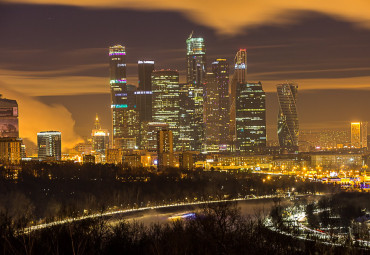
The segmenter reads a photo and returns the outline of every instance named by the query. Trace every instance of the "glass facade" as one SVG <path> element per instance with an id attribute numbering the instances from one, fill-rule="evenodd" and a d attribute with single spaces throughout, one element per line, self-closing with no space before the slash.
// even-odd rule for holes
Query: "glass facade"
<path id="1" fill-rule="evenodd" d="M 266 145 L 266 117 L 265 94 L 262 87 L 262 83 L 238 83 L 236 97 L 236 138 L 238 150 L 244 152 L 261 152 Z"/>
<path id="2" fill-rule="evenodd" d="M 229 83 L 229 65 L 226 59 L 218 59 L 212 63 L 212 71 L 215 75 L 217 85 L 218 106 L 217 104 L 218 111 L 219 144 L 221 149 L 223 144 L 225 147 L 228 142 L 230 119 Z"/>
<path id="3" fill-rule="evenodd" d="M 234 73 L 231 82 L 230 90 L 231 88 L 230 101 L 230 114 L 229 135 L 230 133 L 229 140 L 231 141 L 232 147 L 236 148 L 235 147 L 234 145 L 236 138 L 236 121 L 235 123 L 236 115 L 236 97 L 237 85 L 240 83 L 245 83 L 247 82 L 246 78 L 247 72 L 247 53 L 246 49 L 240 49 L 237 53 L 234 60 Z"/>
<path id="4" fill-rule="evenodd" d="M 173 132 L 173 138 L 175 147 L 179 147 L 181 145 L 178 143 L 179 137 L 179 75 L 178 71 L 170 70 L 161 70 L 157 71 L 152 71 L 152 79 L 153 101 L 152 107 L 153 115 L 153 121 L 156 122 L 166 123 L 169 125 L 169 129 Z"/>
<path id="5" fill-rule="evenodd" d="M 126 74 L 126 63 L 125 59 L 126 55 L 125 47 L 120 45 L 116 45 L 109 48 L 110 77 L 111 101 L 112 116 L 113 130 L 113 135 L 114 143 L 117 138 L 123 138 L 125 135 L 124 123 L 125 121 L 125 112 L 127 107 L 127 97 Z"/>
<path id="6" fill-rule="evenodd" d="M 61 132 L 55 131 L 46 131 L 42 132 L 39 132 L 37 135 L 38 155 L 38 158 L 44 160 L 48 158 L 52 158 L 56 160 L 61 160 Z"/>
<path id="7" fill-rule="evenodd" d="M 136 95 L 137 101 L 137 109 L 138 107 L 140 121 L 145 121 L 149 122 L 152 121 L 152 87 L 151 76 L 154 69 L 154 61 L 138 61 L 138 77 L 139 79 L 138 83 L 138 87 Z"/>
<path id="8" fill-rule="evenodd" d="M 289 152 L 293 152 L 298 151 L 298 145 L 299 127 L 297 110 L 296 103 L 296 98 L 298 85 L 293 83 L 286 83 L 277 85 L 277 92 L 279 105 L 278 122 L 278 134 L 279 144 L 281 148 L 286 150 Z"/>
<path id="9" fill-rule="evenodd" d="M 203 151 L 204 149 L 204 114 L 203 110 L 204 104 L 204 97 L 203 90 L 204 82 L 206 71 L 206 56 L 204 38 L 194 38 L 192 33 L 186 41 L 187 51 L 187 83 L 190 84 L 189 91 L 188 95 L 193 102 L 193 110 L 191 122 L 187 124 L 191 127 L 192 131 L 192 150 Z"/>

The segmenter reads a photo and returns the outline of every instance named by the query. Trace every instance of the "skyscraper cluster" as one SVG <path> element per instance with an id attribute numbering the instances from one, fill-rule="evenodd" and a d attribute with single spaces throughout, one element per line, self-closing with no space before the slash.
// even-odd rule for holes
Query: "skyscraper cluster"
<path id="1" fill-rule="evenodd" d="M 178 151 L 190 151 L 211 152 L 234 151 L 257 153 L 263 152 L 266 145 L 266 97 L 261 82 L 247 82 L 247 49 L 240 49 L 236 54 L 233 65 L 233 74 L 230 78 L 230 65 L 228 60 L 224 58 L 215 58 L 207 69 L 206 46 L 204 38 L 194 37 L 192 32 L 186 41 L 186 83 L 179 83 L 179 72 L 175 70 L 156 70 L 154 60 L 138 60 L 138 87 L 128 85 L 126 77 L 126 51 L 124 46 L 118 45 L 109 48 L 110 70 L 111 105 L 113 121 L 113 147 L 119 149 L 140 149 L 155 150 L 157 145 L 155 132 L 165 129 L 172 131 L 173 141 L 173 150 Z M 279 102 L 278 131 L 280 145 L 289 152 L 296 151 L 298 147 L 298 120 L 296 108 L 296 98 L 297 86 L 293 84 L 282 84 L 277 86 Z"/>

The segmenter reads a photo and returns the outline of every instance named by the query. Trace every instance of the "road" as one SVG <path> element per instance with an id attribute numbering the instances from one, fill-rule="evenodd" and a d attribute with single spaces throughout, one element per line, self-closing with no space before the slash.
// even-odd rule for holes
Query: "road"
<path id="1" fill-rule="evenodd" d="M 159 223 L 167 221 L 169 216 L 183 212 L 188 212 L 189 208 L 193 211 L 198 207 L 205 204 L 225 202 L 238 202 L 241 209 L 242 214 L 248 216 L 246 215 L 254 216 L 258 214 L 266 215 L 273 204 L 272 198 L 276 197 L 278 196 L 259 196 L 261 197 L 235 199 L 212 201 L 195 202 L 171 204 L 133 209 L 118 210 L 101 213 L 92 214 L 75 218 L 70 218 L 53 222 L 31 226 L 24 231 L 24 233 L 29 233 L 33 231 L 64 224 L 87 219 L 91 219 L 101 217 L 107 217 L 112 219 L 112 221 L 116 221 L 120 219 L 125 219 L 131 221 L 136 220 L 146 224 L 159 222 Z"/>

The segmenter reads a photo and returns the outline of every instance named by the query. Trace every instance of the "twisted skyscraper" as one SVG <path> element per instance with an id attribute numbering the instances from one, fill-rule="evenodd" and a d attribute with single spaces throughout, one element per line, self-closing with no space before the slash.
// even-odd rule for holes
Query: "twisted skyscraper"
<path id="1" fill-rule="evenodd" d="M 278 134 L 279 144 L 281 148 L 289 152 L 293 152 L 298 151 L 298 145 L 299 127 L 297 111 L 296 102 L 296 98 L 298 85 L 293 83 L 286 83 L 277 85 L 277 90 L 279 106 L 278 121 Z"/>

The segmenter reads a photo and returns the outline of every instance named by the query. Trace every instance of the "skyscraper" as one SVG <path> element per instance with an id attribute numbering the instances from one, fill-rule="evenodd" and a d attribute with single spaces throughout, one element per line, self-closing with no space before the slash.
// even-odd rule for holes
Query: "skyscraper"
<path id="1" fill-rule="evenodd" d="M 234 73 L 231 81 L 231 85 L 230 104 L 230 125 L 229 123 L 230 131 L 230 140 L 233 145 L 236 138 L 236 120 L 235 122 L 236 116 L 236 93 L 238 84 L 241 83 L 245 84 L 247 81 L 246 77 L 247 73 L 247 53 L 246 49 L 240 49 L 237 53 L 234 60 Z"/>
<path id="2" fill-rule="evenodd" d="M 96 113 L 94 128 L 91 135 L 92 137 L 92 147 L 93 151 L 97 154 L 100 154 L 105 157 L 106 153 L 106 151 L 109 147 L 109 133 L 107 129 L 102 129 L 100 123 L 98 115 Z"/>
<path id="3" fill-rule="evenodd" d="M 154 61 L 138 61 L 138 73 L 139 79 L 138 84 L 138 88 L 136 92 L 137 103 L 137 107 L 139 112 L 139 118 L 141 122 L 145 121 L 148 122 L 152 121 L 152 87 L 151 76 L 154 69 Z"/>
<path id="4" fill-rule="evenodd" d="M 265 93 L 260 82 L 256 83 L 246 83 L 240 82 L 237 87 L 236 100 L 236 138 L 238 150 L 244 152 L 260 152 L 266 145 L 266 116 L 265 97 Z"/>
<path id="5" fill-rule="evenodd" d="M 279 105 L 278 122 L 278 134 L 279 144 L 281 148 L 290 152 L 294 152 L 298 151 L 298 145 L 299 127 L 297 109 L 296 102 L 296 98 L 298 85 L 293 83 L 286 83 L 277 85 L 277 92 Z"/>
<path id="6" fill-rule="evenodd" d="M 195 150 L 194 137 L 194 124 L 193 126 L 194 118 L 194 86 L 191 84 L 180 84 L 179 99 L 179 131 L 180 135 L 178 144 L 179 143 L 182 151 L 186 151 Z"/>
<path id="7" fill-rule="evenodd" d="M 17 138 L 19 137 L 18 116 L 18 105 L 16 100 L 13 100 L 2 98 L 0 94 L 0 138 L 7 137 Z"/>
<path id="8" fill-rule="evenodd" d="M 192 149 L 200 151 L 204 149 L 204 114 L 203 110 L 204 104 L 204 96 L 203 92 L 204 80 L 206 72 L 206 56 L 204 38 L 194 38 L 192 32 L 189 37 L 186 41 L 187 49 L 187 83 L 192 86 L 188 88 L 189 92 L 188 94 L 194 103 L 193 108 L 193 112 L 191 121 L 190 125 L 193 131 L 192 136 L 192 143 L 193 141 Z"/>
<path id="9" fill-rule="evenodd" d="M 193 38 L 193 31 L 189 37 L 186 41 L 187 49 L 187 83 L 192 83 L 201 86 L 205 76 L 206 70 L 206 56 L 204 38 Z"/>
<path id="10" fill-rule="evenodd" d="M 61 132 L 55 131 L 45 131 L 37 133 L 38 154 L 38 158 L 44 160 L 50 158 L 57 160 L 61 160 Z"/>
<path id="11" fill-rule="evenodd" d="M 226 149 L 225 147 L 228 142 L 229 129 L 230 119 L 230 113 L 229 90 L 229 65 L 226 59 L 218 59 L 212 63 L 212 71 L 215 75 L 216 80 L 217 84 L 218 104 L 217 106 L 218 110 L 219 141 L 220 149 Z"/>
<path id="12" fill-rule="evenodd" d="M 110 68 L 110 77 L 111 99 L 112 118 L 113 128 L 113 142 L 115 143 L 117 138 L 125 138 L 125 129 L 124 125 L 125 121 L 125 112 L 128 106 L 127 104 L 126 67 L 126 63 L 125 59 L 126 55 L 125 47 L 120 45 L 116 45 L 109 48 Z"/>
<path id="13" fill-rule="evenodd" d="M 153 121 L 156 122 L 166 123 L 169 125 L 169 129 L 173 131 L 173 134 L 175 146 L 179 146 L 178 142 L 179 136 L 179 75 L 178 71 L 170 70 L 161 70 L 157 71 L 152 71 L 152 79 L 153 101 L 152 105 L 153 117 Z"/>
<path id="14" fill-rule="evenodd" d="M 207 73 L 206 76 L 204 89 L 205 91 L 205 98 L 204 96 L 205 101 L 204 105 L 205 121 L 205 136 L 206 152 L 218 152 L 220 143 L 220 110 L 219 112 L 220 101 L 217 78 L 214 73 Z"/>
<path id="15" fill-rule="evenodd" d="M 367 122 L 351 122 L 351 147 L 356 148 L 366 148 L 367 146 Z"/>

